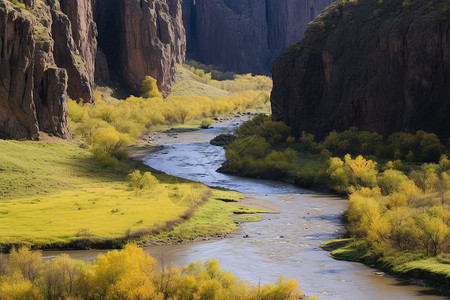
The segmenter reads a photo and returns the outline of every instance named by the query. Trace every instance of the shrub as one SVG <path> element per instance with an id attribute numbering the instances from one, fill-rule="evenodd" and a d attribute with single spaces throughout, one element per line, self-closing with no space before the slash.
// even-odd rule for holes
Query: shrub
<path id="1" fill-rule="evenodd" d="M 211 118 L 210 120 L 209 118 L 207 119 L 203 119 L 201 122 L 201 123 L 200 127 L 206 129 L 211 128 L 213 122 Z"/>
<path id="2" fill-rule="evenodd" d="M 323 141 L 322 145 L 322 149 L 327 149 L 334 155 L 342 156 L 346 154 L 357 155 L 371 155 L 380 156 L 384 145 L 382 136 L 377 133 L 364 131 L 360 131 L 355 127 L 353 127 L 348 130 L 341 132 L 332 131 Z"/>
<path id="3" fill-rule="evenodd" d="M 232 150 L 237 154 L 242 157 L 265 158 L 266 152 L 270 145 L 266 141 L 263 137 L 257 136 L 249 136 L 242 139 L 237 139 L 230 144 L 227 148 L 228 149 Z"/>
<path id="4" fill-rule="evenodd" d="M 129 174 L 128 173 L 127 179 L 129 186 L 132 188 L 136 191 L 141 191 L 145 189 L 150 189 L 155 186 L 159 183 L 157 179 L 150 172 L 146 172 L 143 174 L 138 170 L 134 170 L 134 171 Z"/>
<path id="5" fill-rule="evenodd" d="M 231 134 L 221 134 L 217 136 L 210 141 L 211 144 L 217 146 L 226 146 L 232 143 L 236 138 L 237 137 Z"/>
<path id="6" fill-rule="evenodd" d="M 350 193 L 362 187 L 374 187 L 376 184 L 376 176 L 378 172 L 376 168 L 376 163 L 371 160 L 365 160 L 362 156 L 358 156 L 353 160 L 349 154 L 347 154 L 343 161 L 339 158 L 335 157 L 329 158 L 327 172 L 332 182 L 333 189 L 341 193 Z"/>
<path id="7" fill-rule="evenodd" d="M 161 98 L 162 96 L 158 89 L 156 79 L 155 79 L 150 76 L 146 76 L 141 85 L 141 96 L 144 98 Z"/>
<path id="8" fill-rule="evenodd" d="M 312 187 L 314 186 L 316 182 L 315 180 L 316 176 L 316 172 L 314 169 L 310 168 L 306 167 L 308 168 L 303 168 L 299 171 L 297 172 L 295 180 L 295 184 L 305 188 Z"/>
<path id="9" fill-rule="evenodd" d="M 377 177 L 377 183 L 380 188 L 383 195 L 388 195 L 395 192 L 398 192 L 401 185 L 406 182 L 410 180 L 409 179 L 403 172 L 397 170 L 389 169 L 380 174 L 382 175 Z"/>

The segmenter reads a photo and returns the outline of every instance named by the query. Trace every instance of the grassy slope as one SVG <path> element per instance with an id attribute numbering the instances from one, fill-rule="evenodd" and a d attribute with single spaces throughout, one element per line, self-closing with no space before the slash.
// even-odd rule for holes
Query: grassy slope
<path id="1" fill-rule="evenodd" d="M 330 251 L 331 256 L 336 259 L 360 262 L 371 265 L 375 265 L 384 271 L 395 274 L 399 276 L 409 278 L 409 277 L 425 279 L 431 286 L 441 288 L 448 293 L 450 289 L 450 258 L 443 255 L 431 258 L 407 253 L 398 252 L 383 256 L 378 255 L 369 249 L 360 241 L 350 238 L 342 238 L 340 239 L 332 239 L 324 243 L 321 247 L 325 250 Z"/>
<path id="2" fill-rule="evenodd" d="M 171 95 L 178 96 L 178 95 L 189 96 L 206 96 L 210 97 L 223 96 L 229 95 L 230 93 L 226 91 L 213 86 L 206 83 L 206 81 L 185 68 L 179 67 L 177 70 L 176 81 L 172 88 Z"/>
<path id="3" fill-rule="evenodd" d="M 89 238 L 96 241 L 98 245 L 116 239 L 120 239 L 139 231 L 145 232 L 157 228 L 164 228 L 166 222 L 176 220 L 174 230 L 170 231 L 155 230 L 159 233 L 152 237 L 146 236 L 148 240 L 190 239 L 199 236 L 210 236 L 235 230 L 238 227 L 230 215 L 243 212 L 252 213 L 269 211 L 244 206 L 237 203 L 223 201 L 238 201 L 244 196 L 235 192 L 213 190 L 210 200 L 199 207 L 187 222 L 180 222 L 188 209 L 202 202 L 211 189 L 201 184 L 179 179 L 157 172 L 152 173 L 158 178 L 160 184 L 150 190 L 137 193 L 129 188 L 124 180 L 130 169 L 139 168 L 142 172 L 152 170 L 132 160 L 122 163 L 119 172 L 106 170 L 96 166 L 91 160 L 89 151 L 80 147 L 76 142 L 68 142 L 55 139 L 47 142 L 15 141 L 0 140 L 0 184 L 0 248 L 8 249 L 12 244 L 26 244 L 44 248 L 53 247 L 77 247 L 77 241 Z"/>
<path id="4" fill-rule="evenodd" d="M 209 188 L 201 184 L 190 182 L 180 183 L 168 175 L 156 174 L 160 184 L 147 191 L 138 193 L 128 188 L 125 178 L 129 171 L 137 167 L 142 169 L 134 161 L 127 161 L 122 164 L 119 171 L 109 171 L 96 166 L 91 160 L 89 151 L 81 148 L 74 142 L 56 140 L 49 142 L 34 142 L 0 141 L 0 158 L 2 171 L 0 175 L 0 200 L 0 245 L 17 244 L 25 243 L 40 246 L 63 245 L 80 238 L 92 237 L 101 241 L 121 237 L 128 231 L 134 231 L 159 225 L 165 221 L 178 218 L 191 206 L 201 202 Z"/>

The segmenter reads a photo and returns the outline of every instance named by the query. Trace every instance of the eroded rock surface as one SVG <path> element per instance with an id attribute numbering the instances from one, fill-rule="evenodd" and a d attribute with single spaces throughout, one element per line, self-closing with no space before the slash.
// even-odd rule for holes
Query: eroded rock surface
<path id="1" fill-rule="evenodd" d="M 63 138 L 70 138 L 67 103 L 64 96 L 67 85 L 67 74 L 65 70 L 57 67 L 53 55 L 53 41 L 51 33 L 52 16 L 49 6 L 39 1 L 34 8 L 33 14 L 27 10 L 16 7 L 7 1 L 1 1 L 0 6 L 0 124 L 0 138 L 25 138 L 38 139 L 40 130 L 54 134 Z"/>
<path id="2" fill-rule="evenodd" d="M 288 46 L 302 37 L 308 23 L 317 16 L 332 0 L 184 0 L 183 5 L 183 17 L 187 35 L 188 51 L 195 58 L 205 63 L 219 66 L 224 65 L 225 69 L 241 73 L 251 72 L 261 74 L 265 74 L 270 72 L 274 59 L 284 51 Z"/>
<path id="3" fill-rule="evenodd" d="M 387 135 L 393 132 L 423 130 L 436 133 L 443 138 L 450 138 L 450 30 L 450 11 L 446 0 L 438 0 L 433 2 L 418 0 L 403 5 L 401 1 L 385 0 L 381 3 L 370 0 L 360 0 L 354 2 L 350 1 L 345 4 L 340 1 L 333 3 L 309 26 L 302 41 L 290 47 L 275 63 L 273 70 L 274 87 L 271 98 L 273 118 L 288 123 L 299 135 L 303 130 L 322 137 L 332 130 L 344 130 L 353 126 Z"/>
<path id="4" fill-rule="evenodd" d="M 184 62 L 186 39 L 182 18 L 181 2 L 177 0 L 38 0 L 19 0 L 26 5 L 25 9 L 6 0 L 0 0 L 0 7 L 0 138 L 26 138 L 37 139 L 41 130 L 65 138 L 70 138 L 67 111 L 67 95 L 76 100 L 92 103 L 95 81 L 106 84 L 118 84 L 134 93 L 138 93 L 142 81 L 149 75 L 157 79 L 160 90 L 167 96 L 176 73 L 176 65 Z"/>
<path id="5" fill-rule="evenodd" d="M 99 45 L 107 60 L 111 79 L 124 83 L 131 88 L 133 92 L 138 92 L 142 82 L 148 74 L 157 79 L 159 88 L 164 95 L 168 94 L 175 77 L 176 65 L 184 62 L 186 38 L 182 20 L 181 2 L 177 0 L 155 0 L 151 1 L 145 0 L 140 1 L 130 0 L 97 0 L 96 19 L 99 35 Z M 101 59 L 98 66 L 104 68 L 104 64 Z"/>

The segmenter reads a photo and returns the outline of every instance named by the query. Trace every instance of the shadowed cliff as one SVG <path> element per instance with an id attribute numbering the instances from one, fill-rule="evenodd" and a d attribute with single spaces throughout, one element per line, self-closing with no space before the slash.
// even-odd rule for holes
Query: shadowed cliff
<path id="1" fill-rule="evenodd" d="M 302 41 L 290 47 L 274 64 L 273 73 L 274 86 L 271 98 L 274 119 L 286 122 L 299 134 L 303 130 L 322 137 L 332 130 L 344 130 L 353 126 L 387 135 L 393 132 L 423 130 L 436 133 L 442 138 L 450 138 L 450 33 L 450 17 L 449 2 L 444 0 L 430 1 L 419 0 L 409 1 L 386 0 L 382 1 L 361 0 L 359 1 L 337 1 L 331 5 L 309 25 Z"/>
<path id="2" fill-rule="evenodd" d="M 183 0 L 183 19 L 186 30 L 188 52 L 193 58 L 205 63 L 219 66 L 223 65 L 226 70 L 241 73 L 249 73 L 266 74 L 270 72 L 274 59 L 291 44 L 297 41 L 302 37 L 308 23 L 316 16 L 332 1 L 330 0 Z"/>

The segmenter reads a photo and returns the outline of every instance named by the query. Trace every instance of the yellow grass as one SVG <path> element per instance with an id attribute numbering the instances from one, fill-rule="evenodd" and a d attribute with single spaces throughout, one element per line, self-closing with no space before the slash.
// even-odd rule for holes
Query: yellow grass
<path id="1" fill-rule="evenodd" d="M 164 226 L 164 222 L 179 218 L 188 208 L 201 202 L 209 188 L 197 183 L 186 181 L 181 182 L 163 174 L 154 174 L 160 183 L 149 190 L 137 192 L 129 188 L 125 180 L 128 171 L 136 167 L 136 162 L 130 161 L 124 162 L 119 171 L 108 171 L 93 164 L 88 151 L 80 148 L 75 143 L 56 140 L 51 142 L 32 142 L 0 141 L 0 169 L 0 191 L 3 196 L 0 200 L 0 245 L 23 244 L 46 246 L 57 244 L 63 245 L 82 238 L 89 238 L 99 240 L 107 240 L 117 238 L 142 229 L 149 229 L 159 226 Z"/>

